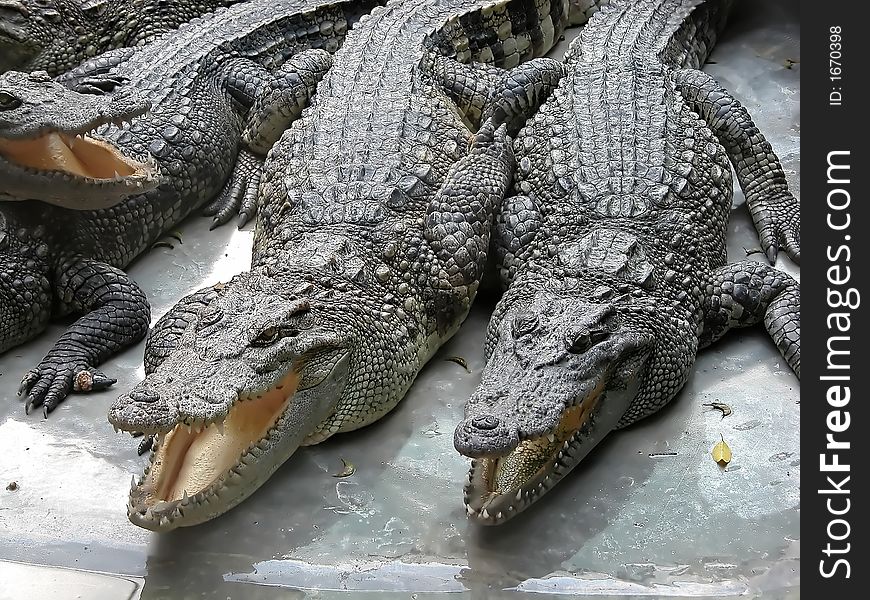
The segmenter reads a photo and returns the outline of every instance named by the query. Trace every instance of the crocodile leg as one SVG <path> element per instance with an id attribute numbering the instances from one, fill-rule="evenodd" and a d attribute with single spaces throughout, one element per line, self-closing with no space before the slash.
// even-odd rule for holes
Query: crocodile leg
<path id="1" fill-rule="evenodd" d="M 782 166 L 769 143 L 753 122 L 745 107 L 709 75 L 698 70 L 682 69 L 674 72 L 672 80 L 692 109 L 698 112 L 724 146 L 733 164 L 764 250 L 770 262 L 774 263 L 780 246 L 797 263 L 800 259 L 800 205 L 789 190 Z"/>
<path id="2" fill-rule="evenodd" d="M 537 58 L 505 71 L 488 99 L 482 118 L 484 121 L 490 117 L 497 123 L 507 123 L 509 133 L 514 136 L 522 127 L 528 118 L 533 115 L 555 89 L 566 72 L 566 68 L 561 62 L 548 58 Z"/>
<path id="3" fill-rule="evenodd" d="M 800 378 L 800 284 L 786 273 L 764 264 L 750 261 L 743 261 L 726 265 L 713 271 L 707 284 L 703 328 L 699 341 L 700 347 L 705 347 L 722 337 L 729 329 L 751 326 L 763 321 L 767 330 L 790 367 Z"/>
<path id="4" fill-rule="evenodd" d="M 496 216 L 493 234 L 493 246 L 501 285 L 505 290 L 512 283 L 517 271 L 516 264 L 517 260 L 516 255 L 521 249 L 531 244 L 543 224 L 543 217 L 538 206 L 528 195 L 518 195 L 506 198 Z M 497 322 L 494 317 L 491 322 Z"/>
<path id="5" fill-rule="evenodd" d="M 424 223 L 424 236 L 433 252 L 440 271 L 438 277 L 440 288 L 450 296 L 450 310 L 442 311 L 451 314 L 467 310 L 482 276 L 486 261 L 491 220 L 494 211 L 501 203 L 510 185 L 513 166 L 513 157 L 505 124 L 495 129 L 491 121 L 487 121 L 474 137 L 468 154 L 452 166 L 443 184 L 428 207 Z"/>
<path id="6" fill-rule="evenodd" d="M 103 389 L 116 382 L 94 367 L 124 348 L 140 340 L 146 334 L 150 318 L 150 308 L 143 291 L 122 271 L 99 261 L 81 258 L 71 258 L 60 263 L 55 270 L 55 292 L 60 303 L 73 311 L 87 313 L 68 328 L 40 363 L 25 375 L 19 388 L 19 395 L 27 394 L 26 410 L 42 405 L 46 416 L 72 391 L 88 392 Z"/>
<path id="7" fill-rule="evenodd" d="M 434 51 L 430 51 L 429 56 L 430 60 L 423 64 L 429 65 L 430 75 L 433 81 L 456 105 L 462 115 L 469 123 L 472 130 L 477 129 L 483 120 L 482 115 L 486 104 L 491 92 L 500 80 L 504 73 L 503 69 L 484 63 L 477 63 L 467 64 L 459 62 Z"/>
<path id="8" fill-rule="evenodd" d="M 555 88 L 565 72 L 565 68 L 560 62 L 547 58 L 537 58 L 507 70 L 480 63 L 464 64 L 435 53 L 432 70 L 433 78 L 456 104 L 462 114 L 474 128 L 491 118 L 495 124 L 508 123 L 508 133 L 514 134 L 524 125 L 527 118 L 531 116 Z"/>
<path id="9" fill-rule="evenodd" d="M 313 49 L 301 52 L 282 65 L 274 75 L 262 67 L 244 59 L 233 61 L 225 81 L 229 93 L 243 104 L 251 106 L 242 135 L 242 145 L 232 174 L 218 197 L 202 211 L 205 215 L 214 217 L 213 228 L 228 221 L 234 214 L 238 214 L 240 228 L 256 214 L 256 199 L 265 156 L 291 122 L 297 118 L 308 104 L 319 82 L 332 66 L 332 56 L 324 50 Z"/>

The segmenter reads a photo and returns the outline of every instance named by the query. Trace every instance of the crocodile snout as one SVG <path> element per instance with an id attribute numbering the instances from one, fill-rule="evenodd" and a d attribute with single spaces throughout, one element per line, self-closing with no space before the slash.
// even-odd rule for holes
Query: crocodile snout
<path id="1" fill-rule="evenodd" d="M 502 420 L 491 414 L 483 414 L 465 419 L 457 426 L 454 436 L 454 447 L 463 455 L 475 458 L 489 456 L 500 456 L 508 453 L 519 444 L 518 433 L 516 427 L 510 427 Z"/>
<path id="2" fill-rule="evenodd" d="M 499 419 L 492 415 L 484 415 L 484 416 L 472 418 L 471 425 L 474 428 L 482 430 L 493 430 L 497 428 L 499 424 Z"/>
<path id="3" fill-rule="evenodd" d="M 135 402 L 151 403 L 157 402 L 160 398 L 159 394 L 153 391 L 149 390 L 132 390 L 129 395 L 131 400 Z"/>

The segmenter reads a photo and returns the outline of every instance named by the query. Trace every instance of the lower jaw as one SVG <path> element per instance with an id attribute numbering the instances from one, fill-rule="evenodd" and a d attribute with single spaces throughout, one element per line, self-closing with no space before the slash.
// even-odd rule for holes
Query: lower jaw
<path id="1" fill-rule="evenodd" d="M 497 525 L 505 522 L 522 512 L 546 494 L 573 466 L 566 465 L 551 461 L 537 474 L 525 484 L 515 489 L 496 491 L 494 484 L 490 478 L 496 467 L 496 459 L 473 459 L 464 492 L 467 517 L 482 525 Z"/>

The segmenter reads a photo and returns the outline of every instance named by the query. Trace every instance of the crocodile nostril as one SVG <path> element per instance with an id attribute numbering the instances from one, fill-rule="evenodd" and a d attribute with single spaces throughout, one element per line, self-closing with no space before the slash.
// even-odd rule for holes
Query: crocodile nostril
<path id="1" fill-rule="evenodd" d="M 152 403 L 159 400 L 159 394 L 156 393 L 149 390 L 137 390 L 130 392 L 130 396 L 133 401 L 138 402 Z"/>
<path id="2" fill-rule="evenodd" d="M 482 430 L 492 430 L 498 427 L 499 423 L 499 419 L 492 415 L 483 415 L 485 416 L 474 417 L 471 422 L 471 424 L 474 428 Z"/>

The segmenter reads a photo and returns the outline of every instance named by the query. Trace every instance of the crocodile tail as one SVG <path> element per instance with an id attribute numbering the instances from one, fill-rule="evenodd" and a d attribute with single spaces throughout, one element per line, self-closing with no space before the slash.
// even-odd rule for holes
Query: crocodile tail
<path id="1" fill-rule="evenodd" d="M 726 22 L 733 0 L 612 0 L 591 18 L 595 27 L 587 27 L 570 46 L 566 54 L 566 61 L 579 61 L 581 57 L 588 62 L 625 62 L 633 68 L 645 62 L 653 66 L 663 63 L 677 67 L 698 67 L 706 60 Z"/>
<path id="2" fill-rule="evenodd" d="M 472 61 L 490 63 L 503 68 L 511 68 L 529 59 L 545 55 L 559 40 L 568 22 L 569 8 L 568 0 L 491 0 L 481 3 L 480 8 L 470 10 L 450 19 L 447 24 L 430 38 L 428 43 L 435 51 L 464 63 Z"/>
<path id="3" fill-rule="evenodd" d="M 718 37 L 724 29 L 733 4 L 733 0 L 707 0 L 696 7 L 682 23 L 659 54 L 660 59 L 666 64 L 677 67 L 686 68 L 700 68 L 706 61 L 717 41 Z"/>

